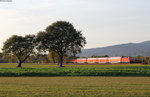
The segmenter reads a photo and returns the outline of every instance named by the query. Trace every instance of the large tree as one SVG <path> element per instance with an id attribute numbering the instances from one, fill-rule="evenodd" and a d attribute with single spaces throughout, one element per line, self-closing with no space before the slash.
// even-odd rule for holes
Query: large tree
<path id="1" fill-rule="evenodd" d="M 38 38 L 37 38 L 39 42 L 39 49 L 45 50 L 48 51 L 52 51 L 56 52 L 59 56 L 60 60 L 60 67 L 63 67 L 63 58 L 65 54 L 66 56 L 66 54 L 71 52 L 72 53 L 77 53 L 82 47 L 83 49 L 83 47 L 86 43 L 85 37 L 82 36 L 81 31 L 77 31 L 71 23 L 64 21 L 59 21 L 55 22 L 49 26 L 48 26 L 44 32 L 39 32 L 38 34 Z M 79 49 L 75 49 L 76 46 Z M 78 51 L 75 51 L 76 50 Z"/>
<path id="2" fill-rule="evenodd" d="M 25 37 L 21 36 L 14 35 L 10 37 L 10 38 L 5 41 L 2 49 L 4 54 L 6 55 L 8 54 L 16 56 L 16 57 L 18 60 L 18 66 L 16 67 L 20 67 L 23 65 L 21 65 L 30 55 L 34 53 L 34 49 L 36 45 L 36 42 L 35 35 L 26 35 Z"/>

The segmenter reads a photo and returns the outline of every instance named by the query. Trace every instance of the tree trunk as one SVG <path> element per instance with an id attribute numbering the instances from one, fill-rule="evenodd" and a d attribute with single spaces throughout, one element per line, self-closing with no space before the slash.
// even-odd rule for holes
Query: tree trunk
<path id="1" fill-rule="evenodd" d="M 21 65 L 22 63 L 20 59 L 17 67 L 23 67 Z"/>
<path id="2" fill-rule="evenodd" d="M 61 55 L 60 58 L 60 67 L 64 67 L 63 64 L 63 55 Z"/>

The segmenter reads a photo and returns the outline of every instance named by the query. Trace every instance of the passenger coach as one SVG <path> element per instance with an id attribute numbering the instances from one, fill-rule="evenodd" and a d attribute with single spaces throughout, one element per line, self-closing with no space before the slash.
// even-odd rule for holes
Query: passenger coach
<path id="1" fill-rule="evenodd" d="M 71 60 L 71 62 L 76 63 L 129 63 L 133 61 L 134 60 L 130 57 L 105 57 L 101 58 L 80 58 L 73 60 Z"/>

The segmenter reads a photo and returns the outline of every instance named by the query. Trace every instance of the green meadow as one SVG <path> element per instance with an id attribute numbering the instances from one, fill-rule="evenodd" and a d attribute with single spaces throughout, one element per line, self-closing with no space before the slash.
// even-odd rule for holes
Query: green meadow
<path id="1" fill-rule="evenodd" d="M 148 65 L 132 64 L 122 64 L 112 65 L 108 64 L 104 65 L 78 65 L 73 64 L 63 65 L 66 67 L 61 67 L 61 69 L 58 65 L 44 64 L 28 64 L 24 63 L 22 68 L 16 68 L 17 64 L 11 64 L 13 63 L 6 64 L 2 63 L 4 64 L 0 64 L 0 97 L 150 97 L 150 66 Z"/>
<path id="2" fill-rule="evenodd" d="M 150 65 L 130 64 L 126 64 L 114 65 L 108 64 L 110 65 L 63 65 L 66 67 L 58 67 L 58 65 L 42 64 L 23 64 L 23 67 L 21 68 L 16 68 L 17 64 L 0 64 L 0 76 L 3 77 L 17 77 L 22 76 L 20 77 L 27 76 L 25 77 L 34 76 L 44 77 L 53 76 L 145 76 L 149 77 L 150 75 Z"/>

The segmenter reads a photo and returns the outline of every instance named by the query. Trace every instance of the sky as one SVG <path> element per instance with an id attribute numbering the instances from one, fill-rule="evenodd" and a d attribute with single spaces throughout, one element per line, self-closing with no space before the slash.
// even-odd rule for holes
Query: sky
<path id="1" fill-rule="evenodd" d="M 4 2 L 0 1 L 0 49 L 2 48 L 4 41 L 13 35 L 17 35 L 36 34 L 40 31 L 44 31 L 46 27 L 50 25 L 54 22 L 61 20 L 64 21 L 68 21 L 73 24 L 76 29 L 81 30 L 84 37 L 86 37 L 87 45 L 83 48 L 91 48 L 102 47 L 112 45 L 127 43 L 136 43 L 144 41 L 150 40 L 150 0 L 12 0 L 12 2 Z"/>

